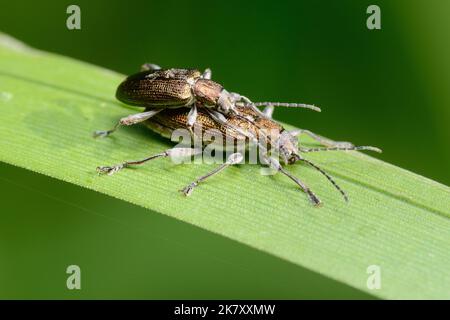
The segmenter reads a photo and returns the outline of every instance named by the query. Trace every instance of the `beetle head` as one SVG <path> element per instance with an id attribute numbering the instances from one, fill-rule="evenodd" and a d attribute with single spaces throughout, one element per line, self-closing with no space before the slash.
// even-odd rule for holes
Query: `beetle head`
<path id="1" fill-rule="evenodd" d="M 277 145 L 279 152 L 280 157 L 282 161 L 286 164 L 290 164 L 294 163 L 300 159 L 298 145 L 298 140 L 296 135 L 284 129 L 281 133 L 277 141 Z"/>

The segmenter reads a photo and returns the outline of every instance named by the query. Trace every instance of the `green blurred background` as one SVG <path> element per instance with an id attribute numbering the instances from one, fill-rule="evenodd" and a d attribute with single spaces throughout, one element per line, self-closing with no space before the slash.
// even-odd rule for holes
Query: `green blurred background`
<path id="1" fill-rule="evenodd" d="M 0 30 L 37 48 L 69 56 L 127 74 L 135 72 L 144 61 L 153 62 L 165 67 L 212 68 L 214 78 L 229 90 L 241 93 L 256 101 L 278 101 L 311 103 L 320 106 L 324 112 L 278 109 L 275 118 L 338 140 L 381 147 L 384 151 L 380 158 L 391 163 L 449 185 L 450 97 L 450 2 L 442 0 L 416 1 L 203 1 L 25 1 L 1 1 L 0 10 Z M 366 298 L 370 296 L 314 273 L 191 226 L 129 204 L 55 180 L 0 163 L 1 222 L 0 227 L 0 298 L 351 298 Z M 70 291 L 65 288 L 65 268 L 70 264 L 79 264 L 82 270 L 82 291 Z M 70 31 L 66 27 L 66 7 L 75 3 L 81 7 L 81 30 Z M 382 30 L 368 30 L 366 9 L 372 3 L 381 7 Z"/>

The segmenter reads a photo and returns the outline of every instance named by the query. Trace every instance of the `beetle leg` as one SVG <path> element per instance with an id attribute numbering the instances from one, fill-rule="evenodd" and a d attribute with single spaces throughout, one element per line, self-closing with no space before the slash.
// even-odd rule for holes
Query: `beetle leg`
<path id="1" fill-rule="evenodd" d="M 272 105 L 268 105 L 268 106 L 264 108 L 262 112 L 268 119 L 272 119 L 272 116 L 274 111 L 274 107 Z"/>
<path id="2" fill-rule="evenodd" d="M 244 156 L 240 153 L 232 153 L 228 158 L 226 162 L 222 164 L 218 167 L 204 175 L 200 177 L 186 186 L 186 187 L 179 191 L 181 191 L 186 196 L 190 196 L 193 191 L 194 188 L 198 186 L 200 182 L 202 182 L 208 178 L 222 171 L 229 166 L 237 164 L 241 162 Z"/>
<path id="3" fill-rule="evenodd" d="M 236 126 L 231 125 L 227 123 L 227 118 L 221 113 L 215 110 L 210 109 L 206 108 L 206 112 L 211 116 L 211 118 L 219 124 L 223 126 L 225 126 L 232 129 L 241 134 L 244 136 L 251 138 L 252 140 L 256 140 L 256 137 L 253 135 L 248 135 L 250 134 L 244 131 L 240 128 Z M 242 116 L 243 120 L 248 120 L 248 119 Z"/>
<path id="4" fill-rule="evenodd" d="M 202 149 L 198 148 L 173 148 L 165 151 L 161 153 L 156 154 L 140 160 L 130 161 L 126 161 L 120 164 L 115 165 L 111 166 L 101 166 L 97 167 L 98 174 L 104 174 L 111 175 L 119 171 L 124 168 L 135 165 L 139 165 L 147 162 L 154 159 L 165 157 L 177 158 L 184 157 L 188 157 L 202 153 Z"/>
<path id="5" fill-rule="evenodd" d="M 227 118 L 221 113 L 217 111 L 207 108 L 205 110 L 212 118 L 215 121 L 222 125 L 227 125 Z"/>
<path id="6" fill-rule="evenodd" d="M 210 115 L 212 119 L 221 125 L 231 128 L 235 130 L 239 133 L 245 136 L 248 136 L 248 133 L 244 132 L 241 128 L 228 124 L 227 119 L 223 114 L 215 110 L 214 110 L 207 108 L 204 110 Z M 236 115 L 247 121 L 251 121 L 244 116 Z"/>
<path id="7" fill-rule="evenodd" d="M 223 114 L 217 111 L 206 108 L 206 112 L 211 116 L 211 118 L 219 124 L 234 130 L 245 137 L 246 137 L 256 145 L 263 150 L 266 151 L 266 146 L 263 145 L 253 133 L 244 131 L 244 130 L 237 126 L 231 125 L 227 122 L 227 120 Z M 253 121 L 243 116 L 236 114 L 236 117 L 238 117 L 253 124 L 254 125 L 256 125 Z M 266 139 L 268 138 L 266 135 Z"/>
<path id="8" fill-rule="evenodd" d="M 250 99 L 237 93 L 233 92 L 230 93 L 230 94 L 234 102 L 235 106 L 248 107 L 252 109 L 254 111 L 261 116 L 266 117 L 266 115 L 255 106 Z"/>
<path id="9" fill-rule="evenodd" d="M 340 141 L 334 141 L 314 133 L 308 130 L 300 129 L 295 129 L 297 130 L 292 130 L 291 129 L 290 134 L 294 136 L 299 136 L 303 134 L 305 134 L 321 144 L 327 147 L 344 148 L 351 148 L 355 147 L 352 143 L 348 142 Z"/>
<path id="10" fill-rule="evenodd" d="M 148 111 L 140 113 L 130 115 L 126 117 L 120 119 L 119 121 L 112 129 L 104 131 L 95 131 L 94 133 L 94 137 L 105 137 L 109 135 L 119 128 L 122 125 L 128 126 L 136 124 L 144 121 L 150 118 L 156 114 L 163 110 L 164 109 L 153 109 Z"/>
<path id="11" fill-rule="evenodd" d="M 315 206 L 319 206 L 321 205 L 321 201 L 308 186 L 299 179 L 290 173 L 291 172 L 286 171 L 276 159 L 271 157 L 265 156 L 264 159 L 271 167 L 287 176 L 288 177 L 296 183 L 308 196 L 310 200 Z"/>
<path id="12" fill-rule="evenodd" d="M 141 71 L 156 71 L 161 69 L 162 68 L 158 65 L 149 63 L 144 63 L 141 67 Z"/>
<path id="13" fill-rule="evenodd" d="M 256 113 L 260 115 L 264 115 L 265 114 L 261 111 L 255 106 L 253 104 L 251 100 L 245 96 L 244 96 L 234 93 L 231 94 L 238 95 L 239 97 L 239 101 L 237 102 L 244 102 L 244 104 L 250 106 Z"/>
<path id="14" fill-rule="evenodd" d="M 187 116 L 187 124 L 186 122 L 187 127 L 191 134 L 191 137 L 194 137 L 193 129 L 192 129 L 197 119 L 198 112 L 196 104 L 193 104 L 191 107 L 189 112 Z"/>
<path id="15" fill-rule="evenodd" d="M 206 68 L 201 77 L 204 79 L 210 80 L 212 76 L 212 72 L 210 68 Z"/>

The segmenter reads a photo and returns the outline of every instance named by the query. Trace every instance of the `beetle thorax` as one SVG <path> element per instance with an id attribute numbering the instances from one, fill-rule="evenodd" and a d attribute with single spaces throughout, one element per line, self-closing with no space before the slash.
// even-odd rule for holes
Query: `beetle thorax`
<path id="1" fill-rule="evenodd" d="M 211 80 L 205 79 L 198 79 L 193 86 L 193 93 L 197 101 L 201 102 L 206 107 L 210 106 L 214 106 L 218 104 L 219 99 L 224 88 L 219 84 Z"/>

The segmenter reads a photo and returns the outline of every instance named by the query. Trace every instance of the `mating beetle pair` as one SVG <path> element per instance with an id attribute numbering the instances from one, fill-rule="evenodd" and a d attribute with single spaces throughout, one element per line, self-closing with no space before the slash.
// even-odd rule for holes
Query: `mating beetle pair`
<path id="1" fill-rule="evenodd" d="M 255 142 L 263 151 L 260 161 L 290 178 L 306 193 L 313 204 L 317 206 L 322 203 L 305 183 L 287 171 L 274 156 L 274 148 L 278 158 L 286 164 L 292 164 L 298 161 L 304 162 L 313 167 L 326 177 L 343 196 L 348 201 L 347 195 L 323 169 L 301 155 L 303 153 L 333 150 L 368 150 L 382 152 L 378 148 L 367 146 L 356 146 L 347 142 L 335 142 L 305 130 L 287 131 L 277 122 L 272 119 L 273 106 L 303 107 L 321 111 L 317 107 L 301 104 L 277 103 L 253 103 L 246 97 L 226 91 L 221 85 L 211 80 L 211 72 L 208 68 L 203 74 L 197 70 L 177 69 L 161 70 L 157 65 L 145 64 L 141 72 L 129 77 L 119 85 L 116 95 L 119 100 L 126 103 L 146 107 L 145 111 L 121 119 L 113 129 L 106 131 L 96 131 L 94 136 L 107 136 L 121 125 L 131 125 L 143 122 L 152 130 L 168 138 L 176 129 L 188 129 L 192 135 L 196 134 L 192 128 L 200 127 L 202 131 L 213 128 L 219 130 L 226 138 L 236 141 Z M 182 148 L 178 147 L 135 161 L 128 161 L 112 166 L 101 166 L 96 169 L 100 172 L 111 175 L 125 167 L 142 164 L 155 158 L 178 156 L 190 156 L 203 152 L 197 148 Z M 199 183 L 216 174 L 231 165 L 240 163 L 244 156 L 238 152 L 230 155 L 225 163 L 189 184 L 182 191 L 187 197 Z M 299 134 L 306 134 L 325 146 L 320 148 L 305 148 L 297 144 Z M 203 146 L 220 143 L 216 141 L 205 141 L 202 138 Z M 264 134 L 269 130 L 275 130 L 275 136 L 268 137 Z M 267 145 L 262 144 L 256 139 L 263 137 Z M 258 110 L 259 105 L 268 106 L 262 111 Z"/>
<path id="2" fill-rule="evenodd" d="M 150 110 L 120 119 L 119 123 L 111 130 L 94 132 L 96 136 L 105 136 L 115 131 L 119 125 L 131 125 L 145 121 L 164 109 L 186 107 L 190 108 L 187 120 L 187 127 L 191 129 L 196 120 L 199 107 L 203 107 L 217 121 L 223 124 L 227 121 L 224 116 L 236 113 L 236 107 L 241 106 L 251 108 L 259 114 L 258 106 L 275 106 L 308 108 L 317 111 L 321 109 L 311 105 L 292 103 L 262 102 L 254 103 L 244 96 L 233 92 L 229 92 L 221 85 L 211 80 L 211 69 L 206 69 L 203 73 L 194 69 L 161 69 L 158 65 L 145 63 L 141 68 L 141 72 L 127 77 L 119 86 L 116 92 L 117 99 L 127 104 L 145 107 Z"/>

